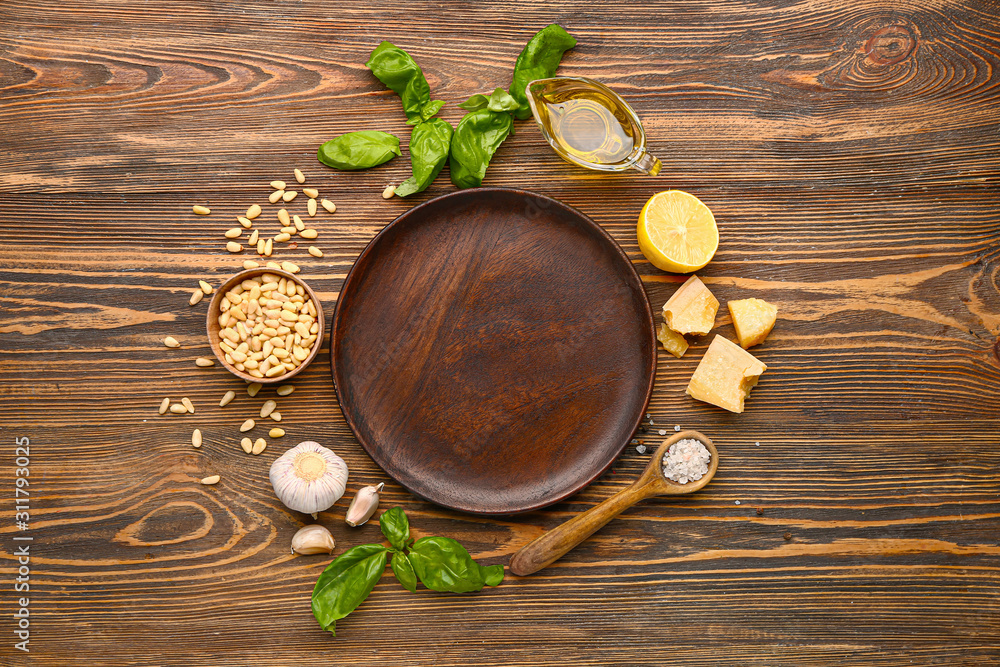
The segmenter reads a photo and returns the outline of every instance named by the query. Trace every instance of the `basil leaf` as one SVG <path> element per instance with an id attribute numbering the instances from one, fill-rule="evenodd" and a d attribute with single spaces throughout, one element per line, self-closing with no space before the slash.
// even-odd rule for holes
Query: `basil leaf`
<path id="1" fill-rule="evenodd" d="M 485 108 L 466 114 L 458 124 L 451 142 L 450 161 L 451 181 L 460 188 L 477 187 L 481 184 L 490 161 L 494 153 L 511 131 L 513 120 L 509 113 L 499 113 Z"/>
<path id="2" fill-rule="evenodd" d="M 396 195 L 403 197 L 425 190 L 438 175 L 448 158 L 453 129 L 447 121 L 439 118 L 434 118 L 415 125 L 410 140 L 409 149 L 413 175 L 398 186 L 395 190 Z"/>
<path id="3" fill-rule="evenodd" d="M 416 592 L 416 587 L 417 579 L 413 567 L 406 554 L 399 552 L 395 552 L 391 561 L 391 567 L 398 581 L 403 587 L 412 592 Z"/>
<path id="4" fill-rule="evenodd" d="M 409 560 L 420 580 L 426 587 L 433 590 L 458 593 L 479 591 L 486 585 L 497 586 L 503 578 L 503 566 L 493 566 L 486 568 L 478 564 L 461 544 L 451 538 L 439 537 L 425 537 L 416 541 L 410 549 Z"/>
<path id="5" fill-rule="evenodd" d="M 312 594 L 312 610 L 321 627 L 335 635 L 335 622 L 351 613 L 358 605 L 366 599 L 382 575 L 386 564 L 388 550 L 380 544 L 363 544 L 349 549 L 331 562 L 318 579 Z"/>
<path id="6" fill-rule="evenodd" d="M 488 101 L 488 108 L 493 111 L 498 112 L 507 112 L 514 111 L 519 108 L 519 104 L 508 92 L 498 86 L 491 95 Z"/>
<path id="7" fill-rule="evenodd" d="M 354 170 L 365 169 L 382 164 L 401 154 L 399 147 L 399 139 L 392 135 L 378 131 L 360 131 L 341 135 L 323 144 L 319 149 L 317 156 L 320 162 L 328 166 L 344 170 Z"/>
<path id="8" fill-rule="evenodd" d="M 380 527 L 383 534 L 396 550 L 403 550 L 409 541 L 410 537 L 408 520 L 404 511 L 399 507 L 393 507 L 382 514 L 379 519 Z"/>
<path id="9" fill-rule="evenodd" d="M 444 102 L 430 100 L 430 89 L 421 69 L 408 53 L 388 42 L 382 42 L 371 54 L 366 64 L 377 78 L 400 97 L 405 114 L 411 124 L 430 118 L 440 109 Z"/>
<path id="10" fill-rule="evenodd" d="M 490 98 L 482 94 L 475 94 L 466 101 L 458 105 L 461 109 L 468 111 L 476 111 L 483 108 L 486 108 L 489 102 Z"/>
<path id="11" fill-rule="evenodd" d="M 536 33 L 526 45 L 517 59 L 510 88 L 510 93 L 520 106 L 514 114 L 519 120 L 528 119 L 531 115 L 526 95 L 526 87 L 529 82 L 538 79 L 550 78 L 554 75 L 564 52 L 576 45 L 576 40 L 559 25 L 553 23 Z"/>

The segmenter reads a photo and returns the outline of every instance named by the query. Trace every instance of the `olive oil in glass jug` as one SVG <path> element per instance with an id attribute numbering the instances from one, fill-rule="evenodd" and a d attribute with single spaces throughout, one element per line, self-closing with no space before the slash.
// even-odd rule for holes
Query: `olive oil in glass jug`
<path id="1" fill-rule="evenodd" d="M 526 95 L 533 114 L 546 140 L 561 157 L 567 161 L 593 170 L 614 172 L 632 169 L 653 176 L 658 175 L 662 163 L 646 151 L 645 136 L 640 120 L 632 108 L 618 95 L 602 84 L 586 78 L 557 77 L 532 81 L 526 86 Z"/>

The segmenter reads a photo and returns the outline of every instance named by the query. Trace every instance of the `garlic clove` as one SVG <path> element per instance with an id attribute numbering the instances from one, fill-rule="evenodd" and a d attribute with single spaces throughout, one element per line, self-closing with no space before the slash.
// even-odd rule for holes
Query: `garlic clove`
<path id="1" fill-rule="evenodd" d="M 270 480 L 278 498 L 290 509 L 316 516 L 317 513 L 328 509 L 344 495 L 348 474 L 347 462 L 330 450 L 313 441 L 305 441 L 287 451 L 272 463 L 269 473 Z"/>
<path id="2" fill-rule="evenodd" d="M 345 519 L 346 523 L 353 528 L 364 524 L 372 517 L 379 504 L 379 493 L 384 487 L 384 483 L 380 483 L 376 486 L 367 486 L 360 489 L 352 500 L 346 514 Z"/>
<path id="3" fill-rule="evenodd" d="M 335 547 L 335 540 L 329 530 L 318 524 L 306 526 L 297 531 L 291 540 L 291 551 L 298 554 L 309 555 L 322 553 L 331 554 Z"/>

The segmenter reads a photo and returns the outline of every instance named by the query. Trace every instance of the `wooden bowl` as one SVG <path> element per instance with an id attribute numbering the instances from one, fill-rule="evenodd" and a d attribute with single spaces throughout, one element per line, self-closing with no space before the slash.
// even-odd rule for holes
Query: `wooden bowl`
<path id="1" fill-rule="evenodd" d="M 310 287 L 299 277 L 283 270 L 264 267 L 260 267 L 239 272 L 230 278 L 214 292 L 209 305 L 206 324 L 209 342 L 213 352 L 223 366 L 237 377 L 251 383 L 272 384 L 286 381 L 297 375 L 313 361 L 322 345 L 325 327 L 324 313 L 319 299 Z M 312 300 L 316 308 L 318 328 L 317 338 L 307 357 L 296 369 L 272 378 L 258 378 L 237 369 L 226 361 L 224 352 L 219 345 L 221 327 L 218 320 L 221 301 L 228 292 L 243 281 L 266 273 L 292 280 L 303 287 L 306 297 Z"/>

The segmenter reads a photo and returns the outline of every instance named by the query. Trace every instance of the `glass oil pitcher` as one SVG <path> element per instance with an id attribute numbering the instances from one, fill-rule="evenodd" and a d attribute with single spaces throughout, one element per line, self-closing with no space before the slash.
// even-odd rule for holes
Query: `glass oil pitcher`
<path id="1" fill-rule="evenodd" d="M 526 88 L 526 95 L 532 112 L 545 138 L 559 156 L 567 161 L 592 170 L 614 172 L 634 170 L 653 176 L 658 174 L 662 166 L 660 160 L 647 153 L 644 130 L 636 113 L 620 96 L 602 84 L 587 78 L 558 77 L 531 81 Z"/>

